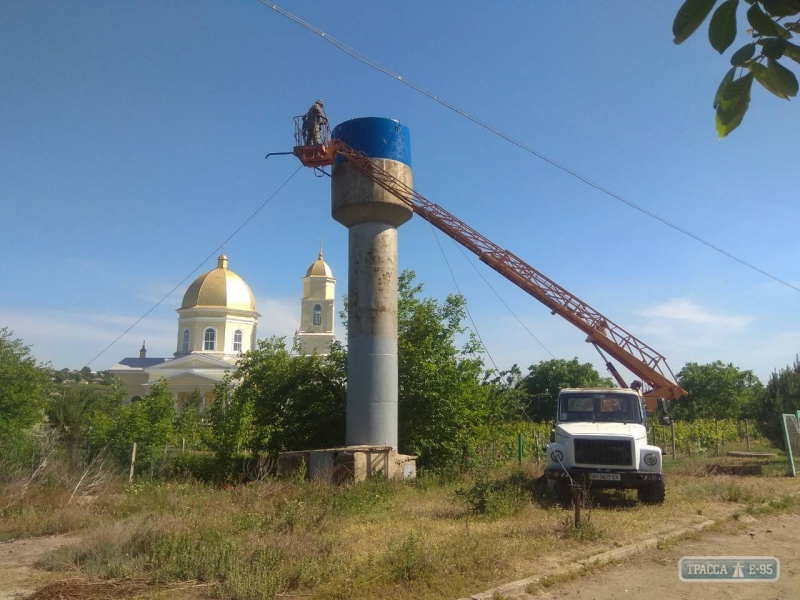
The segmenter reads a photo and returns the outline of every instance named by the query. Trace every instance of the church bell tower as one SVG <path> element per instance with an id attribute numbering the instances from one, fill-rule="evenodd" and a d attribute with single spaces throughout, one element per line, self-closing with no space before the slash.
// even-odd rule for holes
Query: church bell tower
<path id="1" fill-rule="evenodd" d="M 323 254 L 321 246 L 318 258 L 308 269 L 306 275 L 302 280 L 303 284 L 303 292 L 301 304 L 301 317 L 298 337 L 301 348 L 307 354 L 314 354 L 327 355 L 335 338 L 334 331 L 335 287 L 336 281 L 329 266 L 323 259 Z"/>

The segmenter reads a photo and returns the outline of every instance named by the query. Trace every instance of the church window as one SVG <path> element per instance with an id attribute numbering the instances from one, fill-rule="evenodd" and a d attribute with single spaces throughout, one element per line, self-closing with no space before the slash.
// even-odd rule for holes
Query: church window
<path id="1" fill-rule="evenodd" d="M 207 328 L 204 333 L 204 350 L 215 351 L 215 343 L 216 333 L 213 328 Z"/>
<path id="2" fill-rule="evenodd" d="M 233 338 L 233 352 L 241 352 L 242 350 L 243 332 L 240 330 L 235 330 Z"/>
<path id="3" fill-rule="evenodd" d="M 182 352 L 187 353 L 189 352 L 189 329 L 185 329 L 183 333 L 182 346 Z"/>
<path id="4" fill-rule="evenodd" d="M 321 305 L 317 304 L 314 307 L 313 324 L 316 325 L 321 325 L 322 320 L 321 309 Z"/>

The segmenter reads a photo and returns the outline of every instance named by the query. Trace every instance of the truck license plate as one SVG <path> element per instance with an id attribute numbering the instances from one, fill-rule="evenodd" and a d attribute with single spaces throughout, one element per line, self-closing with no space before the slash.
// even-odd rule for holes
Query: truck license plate
<path id="1" fill-rule="evenodd" d="M 608 473 L 589 473 L 589 480 L 617 481 L 621 480 L 620 479 L 620 474 Z"/>

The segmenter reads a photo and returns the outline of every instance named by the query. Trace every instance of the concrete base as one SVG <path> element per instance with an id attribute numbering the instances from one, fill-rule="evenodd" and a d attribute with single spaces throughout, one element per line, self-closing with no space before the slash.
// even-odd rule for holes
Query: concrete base
<path id="1" fill-rule="evenodd" d="M 285 452 L 279 455 L 277 468 L 279 477 L 295 477 L 301 474 L 307 479 L 321 480 L 334 483 L 359 482 L 376 475 L 396 480 L 416 480 L 416 456 L 398 454 L 394 448 L 387 446 L 347 446 L 338 448 Z"/>

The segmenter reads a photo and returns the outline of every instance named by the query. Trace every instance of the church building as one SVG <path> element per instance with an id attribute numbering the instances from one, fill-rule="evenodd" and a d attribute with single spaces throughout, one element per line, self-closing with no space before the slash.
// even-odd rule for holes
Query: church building
<path id="1" fill-rule="evenodd" d="M 217 267 L 201 275 L 189 286 L 178 309 L 178 322 L 175 354 L 167 358 L 148 358 L 144 342 L 138 357 L 125 358 L 108 370 L 123 381 L 129 402 L 146 395 L 150 386 L 164 378 L 175 397 L 179 411 L 191 393 L 197 390 L 203 399 L 203 407 L 209 406 L 213 400 L 213 388 L 227 373 L 236 371 L 236 362 L 241 354 L 256 348 L 259 315 L 253 293 L 241 277 L 228 268 L 228 258 L 223 254 L 218 257 Z M 320 250 L 318 258 L 308 269 L 303 281 L 300 326 L 297 333 L 301 348 L 306 353 L 327 354 L 335 338 L 334 329 L 335 279 Z"/>

